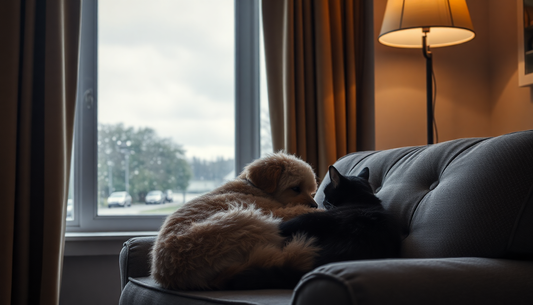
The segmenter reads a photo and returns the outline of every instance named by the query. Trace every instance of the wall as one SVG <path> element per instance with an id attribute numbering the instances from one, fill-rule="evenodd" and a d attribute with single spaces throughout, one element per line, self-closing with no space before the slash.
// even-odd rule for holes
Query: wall
<path id="1" fill-rule="evenodd" d="M 72 305 L 70 304 L 83 305 L 95 304 L 104 305 L 113 305 L 118 304 L 121 289 L 120 284 L 120 278 L 118 254 L 120 247 L 115 255 L 76 256 L 64 256 L 62 281 L 60 295 L 60 305 Z"/>
<path id="2" fill-rule="evenodd" d="M 493 135 L 498 135 L 520 130 L 533 129 L 533 100 L 530 87 L 519 87 L 517 65 L 518 58 L 517 45 L 517 8 L 516 1 L 511 1 L 491 0 L 489 13 L 491 21 L 489 25 L 490 37 L 490 60 L 489 65 L 491 69 L 491 131 Z"/>
<path id="3" fill-rule="evenodd" d="M 437 82 L 437 102 L 435 112 L 440 142 L 463 137 L 493 136 L 514 131 L 533 128 L 533 108 L 529 88 L 518 88 L 517 71 L 517 40 L 516 2 L 496 0 L 467 0 L 476 35 L 473 40 L 464 44 L 449 47 L 433 49 L 433 64 Z M 426 144 L 426 107 L 425 60 L 420 49 L 403 49 L 384 46 L 377 41 L 380 31 L 387 0 L 374 0 L 375 93 L 376 117 L 376 149 L 385 149 L 397 147 Z"/>

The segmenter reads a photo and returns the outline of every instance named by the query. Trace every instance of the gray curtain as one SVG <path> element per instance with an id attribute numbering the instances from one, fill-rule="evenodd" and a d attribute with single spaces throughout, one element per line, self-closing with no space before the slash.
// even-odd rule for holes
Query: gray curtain
<path id="1" fill-rule="evenodd" d="M 1 94 L 0 109 L 0 138 L 2 142 L 0 153 L 0 167 L 1 175 L 0 192 L 2 196 L 0 218 L 0 239 L 2 243 L 0 250 L 0 304 L 58 304 L 63 256 L 67 190 L 73 132 L 76 94 L 81 0 L 9 0 L 0 2 L 0 90 Z"/>
<path id="2" fill-rule="evenodd" d="M 274 151 L 283 150 L 298 155 L 313 166 L 320 178 L 326 174 L 328 166 L 344 155 L 357 150 L 357 137 L 359 125 L 357 118 L 358 99 L 365 57 L 363 42 L 365 33 L 365 0 L 262 0 L 262 8 L 268 93 Z"/>

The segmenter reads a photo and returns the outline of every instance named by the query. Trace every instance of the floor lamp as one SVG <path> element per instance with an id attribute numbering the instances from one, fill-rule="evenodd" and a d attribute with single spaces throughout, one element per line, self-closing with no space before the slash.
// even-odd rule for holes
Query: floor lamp
<path id="1" fill-rule="evenodd" d="M 378 41 L 387 46 L 403 48 L 422 48 L 426 63 L 427 111 L 427 134 L 428 144 L 433 144 L 433 130 L 434 114 L 433 109 L 432 54 L 430 48 L 444 47 L 463 43 L 473 39 L 475 35 L 467 5 L 465 0 L 388 0 Z"/>

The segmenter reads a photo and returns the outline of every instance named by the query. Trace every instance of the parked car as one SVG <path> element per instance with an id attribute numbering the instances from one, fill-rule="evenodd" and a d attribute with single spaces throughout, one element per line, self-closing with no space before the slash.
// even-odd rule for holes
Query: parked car
<path id="1" fill-rule="evenodd" d="M 132 197 L 126 192 L 125 191 L 122 191 L 118 192 L 114 192 L 107 198 L 108 208 L 110 208 L 114 206 L 123 207 L 127 207 L 131 206 L 132 201 Z"/>
<path id="2" fill-rule="evenodd" d="M 172 189 L 171 191 L 170 189 L 165 191 L 165 201 L 168 202 L 173 202 L 173 194 Z"/>
<path id="3" fill-rule="evenodd" d="M 146 195 L 145 202 L 147 204 L 161 204 L 165 203 L 166 199 L 165 195 L 162 191 L 158 190 L 153 190 L 155 191 L 151 191 Z"/>

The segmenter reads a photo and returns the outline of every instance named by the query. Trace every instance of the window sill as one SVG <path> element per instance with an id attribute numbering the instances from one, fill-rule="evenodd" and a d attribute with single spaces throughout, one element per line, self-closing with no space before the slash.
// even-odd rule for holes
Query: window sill
<path id="1" fill-rule="evenodd" d="M 145 231 L 141 232 L 69 232 L 65 233 L 65 247 L 64 256 L 87 256 L 110 255 L 116 255 L 118 256 L 122 248 L 123 243 L 132 237 L 149 236 L 156 236 L 158 232 L 156 231 Z"/>

